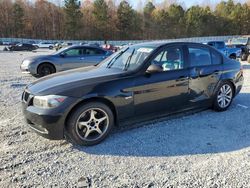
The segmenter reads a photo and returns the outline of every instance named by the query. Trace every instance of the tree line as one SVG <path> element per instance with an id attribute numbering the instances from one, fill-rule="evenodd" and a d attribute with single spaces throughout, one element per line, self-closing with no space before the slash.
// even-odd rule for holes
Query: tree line
<path id="1" fill-rule="evenodd" d="M 232 0 L 226 2 L 222 1 L 213 8 L 209 6 L 193 6 L 187 9 L 183 8 L 180 4 L 175 3 L 165 6 L 155 4 L 150 1 L 140 10 L 134 10 L 127 0 L 122 0 L 117 6 L 113 0 L 85 0 L 81 4 L 79 0 L 65 0 L 63 5 L 54 4 L 45 0 L 37 0 L 33 2 L 26 0 L 17 0 L 13 1 L 5 0 L 0 0 L 0 37 L 28 38 L 41 39 L 88 40 L 135 40 L 166 39 L 186 37 L 211 36 L 224 35 L 241 35 L 250 34 L 250 8 L 249 3 L 236 3 Z"/>

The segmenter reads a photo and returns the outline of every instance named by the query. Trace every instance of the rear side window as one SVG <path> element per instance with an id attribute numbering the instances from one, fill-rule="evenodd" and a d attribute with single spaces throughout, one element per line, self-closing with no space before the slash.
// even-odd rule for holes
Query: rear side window
<path id="1" fill-rule="evenodd" d="M 222 56 L 220 54 L 213 51 L 211 52 L 212 56 L 212 63 L 213 65 L 217 65 L 222 63 Z"/>
<path id="2" fill-rule="evenodd" d="M 189 47 L 189 56 L 190 66 L 203 66 L 210 65 L 212 64 L 211 59 L 210 50 L 206 48 L 193 47 Z"/>

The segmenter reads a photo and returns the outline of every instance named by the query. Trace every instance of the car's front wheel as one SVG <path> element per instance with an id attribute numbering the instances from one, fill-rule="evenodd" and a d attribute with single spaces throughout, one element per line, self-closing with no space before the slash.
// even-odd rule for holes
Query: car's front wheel
<path id="1" fill-rule="evenodd" d="M 96 102 L 90 102 L 80 107 L 72 113 L 67 122 L 66 129 L 66 136 L 74 143 L 81 145 L 89 146 L 94 145 L 99 143 L 107 137 L 111 130 L 114 124 L 114 116 L 110 108 L 106 105 L 102 103 Z"/>
<path id="2" fill-rule="evenodd" d="M 224 111 L 228 109 L 232 102 L 234 94 L 234 92 L 232 84 L 229 82 L 224 82 L 219 86 L 214 99 L 214 104 L 213 106 L 214 110 L 219 111 Z"/>
<path id="3" fill-rule="evenodd" d="M 55 67 L 53 65 L 46 63 L 44 63 L 40 65 L 39 66 L 37 70 L 38 77 L 42 77 L 47 75 L 52 74 L 56 72 Z"/>

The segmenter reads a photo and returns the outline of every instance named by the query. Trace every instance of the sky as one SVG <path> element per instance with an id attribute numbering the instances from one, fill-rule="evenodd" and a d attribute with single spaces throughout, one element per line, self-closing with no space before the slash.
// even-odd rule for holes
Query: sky
<path id="1" fill-rule="evenodd" d="M 220 0 L 128 0 L 131 5 L 136 9 L 140 9 L 149 1 L 151 1 L 155 3 L 155 4 L 159 4 L 165 1 L 166 2 L 179 2 L 184 8 L 188 8 L 194 5 L 214 5 L 222 1 Z M 65 0 L 48 0 L 51 2 L 62 5 L 64 1 Z M 234 0 L 234 2 L 246 3 L 246 0 Z M 118 4 L 120 0 L 116 0 L 114 1 Z M 29 0 L 32 1 L 36 1 L 34 0 Z M 81 0 L 83 1 L 85 0 Z M 224 0 L 226 1 L 228 0 Z"/>

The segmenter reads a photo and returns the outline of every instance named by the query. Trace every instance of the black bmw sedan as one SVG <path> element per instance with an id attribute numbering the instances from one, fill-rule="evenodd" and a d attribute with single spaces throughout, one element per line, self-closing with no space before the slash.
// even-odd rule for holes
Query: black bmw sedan
<path id="1" fill-rule="evenodd" d="M 227 110 L 234 98 L 241 90 L 243 83 L 243 73 L 240 63 L 230 59 L 223 55 L 215 49 L 206 45 L 195 43 L 181 43 L 150 42 L 126 47 L 111 56 L 98 65 L 94 66 L 71 70 L 45 77 L 27 86 L 22 96 L 23 112 L 28 125 L 39 134 L 50 139 L 59 139 L 68 138 L 71 142 L 82 145 L 93 145 L 102 141 L 110 132 L 113 127 L 123 124 L 125 122 L 130 122 L 167 115 L 174 113 L 197 108 L 212 108 L 217 111 L 223 111 Z"/>

